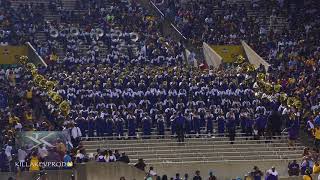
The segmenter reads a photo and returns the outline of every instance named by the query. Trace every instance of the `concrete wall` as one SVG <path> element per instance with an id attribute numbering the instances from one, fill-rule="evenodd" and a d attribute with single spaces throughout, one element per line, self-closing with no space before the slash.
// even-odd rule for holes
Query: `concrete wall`
<path id="1" fill-rule="evenodd" d="M 204 43 L 203 44 L 203 52 L 205 59 L 205 60 L 209 67 L 212 66 L 215 68 L 219 68 L 219 67 L 222 62 L 222 57 L 211 48 L 208 44 Z"/>
<path id="2" fill-rule="evenodd" d="M 268 63 L 255 52 L 248 44 L 243 41 L 241 43 L 244 49 L 248 59 L 250 63 L 254 65 L 255 68 L 257 68 L 261 65 L 263 65 L 267 71 L 270 65 L 269 63 Z"/>
<path id="3" fill-rule="evenodd" d="M 12 173 L 0 173 L 0 180 L 6 180 L 10 177 L 13 177 L 17 179 L 15 180 L 36 180 L 39 176 L 39 172 L 21 172 L 16 174 Z M 73 173 L 73 171 L 71 170 L 59 170 L 61 171 L 55 170 L 49 170 L 51 171 L 46 171 L 47 175 L 46 176 L 47 179 L 45 180 L 70 180 Z"/>
<path id="4" fill-rule="evenodd" d="M 236 177 L 242 177 L 251 170 L 254 165 L 258 166 L 261 171 L 267 171 L 271 166 L 275 166 L 282 180 L 299 180 L 303 178 L 299 177 L 288 177 L 287 172 L 287 161 L 267 161 L 259 160 L 255 162 L 245 162 L 203 163 L 173 164 L 154 164 L 156 172 L 160 175 L 166 174 L 170 177 L 174 176 L 178 172 L 182 176 L 187 172 L 191 178 L 193 176 L 195 170 L 200 170 L 201 176 L 206 179 L 210 170 L 217 176 L 219 180 L 229 180 Z M 129 165 L 121 163 L 97 163 L 94 162 L 90 163 L 77 165 L 75 172 L 76 180 L 119 180 L 122 175 L 128 180 L 144 180 L 145 172 L 139 170 Z M 0 180 L 7 180 L 10 176 L 14 177 L 18 180 L 37 180 L 37 173 L 33 172 L 23 172 L 20 174 L 0 173 Z M 72 174 L 72 170 L 63 170 L 59 171 L 47 171 L 47 180 L 69 180 Z M 317 175 L 314 175 L 314 179 L 316 179 Z"/>
<path id="5" fill-rule="evenodd" d="M 287 169 L 288 161 L 282 161 L 278 160 L 272 161 L 266 161 L 261 159 L 261 160 L 254 161 L 250 162 L 246 161 L 240 162 L 229 162 L 195 163 L 191 163 L 183 164 L 179 163 L 175 164 L 153 164 L 152 166 L 154 167 L 158 174 L 166 174 L 170 177 L 173 177 L 177 172 L 183 175 L 188 172 L 189 175 L 194 175 L 195 170 L 200 170 L 202 176 L 206 178 L 211 170 L 217 176 L 219 180 L 230 180 L 230 178 L 243 177 L 246 173 L 250 172 L 255 165 L 259 167 L 261 171 L 265 171 L 269 169 L 274 165 L 280 176 L 288 176 Z"/>
<path id="6" fill-rule="evenodd" d="M 133 166 L 130 166 L 126 164 L 122 163 L 99 163 L 93 162 L 91 163 L 78 165 L 77 168 L 77 175 L 76 173 L 77 180 L 118 180 L 123 176 L 128 180 L 144 180 L 146 173 L 142 171 L 137 169 Z"/>

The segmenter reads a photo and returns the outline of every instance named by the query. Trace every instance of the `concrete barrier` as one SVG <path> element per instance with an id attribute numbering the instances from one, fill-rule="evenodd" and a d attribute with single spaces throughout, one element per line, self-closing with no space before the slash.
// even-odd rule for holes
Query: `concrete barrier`
<path id="1" fill-rule="evenodd" d="M 34 172 L 24 171 L 26 172 L 12 173 L 0 173 L 0 180 L 6 180 L 10 177 L 12 177 L 16 179 L 17 180 L 37 180 L 39 176 L 39 172 Z M 47 180 L 71 180 L 71 176 L 73 173 L 73 171 L 71 170 L 48 170 L 44 172 L 48 173 L 45 175 L 46 179 Z"/>
<path id="2" fill-rule="evenodd" d="M 205 59 L 206 62 L 209 67 L 214 67 L 215 69 L 219 68 L 220 64 L 221 66 L 222 61 L 222 57 L 211 48 L 207 43 L 203 43 L 203 52 Z"/>
<path id="3" fill-rule="evenodd" d="M 261 65 L 263 65 L 266 71 L 267 70 L 268 70 L 270 66 L 270 64 L 268 63 L 253 50 L 246 42 L 242 41 L 241 43 L 245 51 L 247 57 L 251 65 L 252 63 L 256 69 L 257 68 Z"/>
<path id="4" fill-rule="evenodd" d="M 257 159 L 257 161 L 250 161 L 228 162 L 204 163 L 180 163 L 152 164 L 148 165 L 154 167 L 158 174 L 165 174 L 169 177 L 173 177 L 177 173 L 183 174 L 187 173 L 191 176 L 193 176 L 196 170 L 200 170 L 202 177 L 207 177 L 209 172 L 212 171 L 216 175 L 219 180 L 230 180 L 231 178 L 242 177 L 253 169 L 253 166 L 259 166 L 260 170 L 264 172 L 269 169 L 274 165 L 280 176 L 288 176 L 287 169 L 288 161 L 280 160 L 274 160 L 276 161 L 271 160 L 265 161 L 267 160 L 261 160 Z M 197 155 L 201 157 L 201 154 Z"/>

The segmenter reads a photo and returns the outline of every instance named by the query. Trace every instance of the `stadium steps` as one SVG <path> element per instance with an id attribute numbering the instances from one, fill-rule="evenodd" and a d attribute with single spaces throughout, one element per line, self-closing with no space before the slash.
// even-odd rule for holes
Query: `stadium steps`
<path id="1" fill-rule="evenodd" d="M 118 150 L 127 154 L 134 164 L 139 158 L 143 158 L 147 163 L 152 164 L 180 163 L 197 162 L 216 162 L 227 161 L 231 162 L 236 161 L 248 161 L 260 159 L 261 160 L 290 160 L 299 158 L 304 150 L 300 143 L 296 143 L 294 147 L 288 147 L 286 135 L 273 139 L 268 143 L 264 142 L 266 141 L 262 136 L 260 140 L 250 140 L 238 135 L 235 140 L 234 144 L 230 144 L 228 137 L 216 137 L 186 138 L 184 143 L 176 142 L 178 140 L 171 138 L 159 139 L 152 137 L 149 139 L 113 140 L 109 140 L 103 137 L 86 140 L 81 141 L 87 151 L 92 157 L 97 149 L 105 150 L 107 149 Z"/>

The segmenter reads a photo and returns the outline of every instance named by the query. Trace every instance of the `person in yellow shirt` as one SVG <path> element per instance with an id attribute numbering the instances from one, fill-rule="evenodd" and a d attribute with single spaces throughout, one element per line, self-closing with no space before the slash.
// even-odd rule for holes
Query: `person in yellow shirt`
<path id="1" fill-rule="evenodd" d="M 39 159 L 36 152 L 34 152 L 31 157 L 30 162 L 30 166 L 29 170 L 32 171 L 39 171 L 40 169 L 39 163 Z"/>
<path id="2" fill-rule="evenodd" d="M 28 122 L 32 122 L 33 119 L 32 115 L 32 111 L 26 111 L 25 114 L 25 118 Z"/>
<path id="3" fill-rule="evenodd" d="M 305 172 L 305 175 L 303 175 L 303 180 L 312 180 L 311 173 L 309 169 L 308 168 Z"/>
<path id="4" fill-rule="evenodd" d="M 26 94 L 26 98 L 27 100 L 31 100 L 32 98 L 32 90 L 30 89 L 31 90 L 27 90 Z"/>
<path id="5" fill-rule="evenodd" d="M 320 127 L 318 126 L 314 128 L 316 129 L 313 130 L 313 134 L 315 138 L 315 139 L 314 143 L 317 149 L 319 149 L 320 145 Z"/>
<path id="6" fill-rule="evenodd" d="M 318 173 L 320 172 L 320 166 L 318 162 L 315 162 L 314 166 L 313 167 L 313 173 L 317 174 Z"/>

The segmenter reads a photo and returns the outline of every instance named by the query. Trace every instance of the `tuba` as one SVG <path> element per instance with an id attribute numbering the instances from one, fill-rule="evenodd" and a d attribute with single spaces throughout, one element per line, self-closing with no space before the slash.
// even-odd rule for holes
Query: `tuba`
<path id="1" fill-rule="evenodd" d="M 297 109 L 301 109 L 302 107 L 302 102 L 297 98 L 296 97 L 293 104 L 295 108 L 296 106 Z"/>
<path id="2" fill-rule="evenodd" d="M 65 37 L 69 34 L 69 30 L 70 29 L 66 28 L 64 29 L 61 31 L 60 31 L 59 35 L 63 37 Z"/>
<path id="3" fill-rule="evenodd" d="M 55 83 L 52 81 L 47 81 L 46 84 L 46 90 L 51 91 L 55 88 Z"/>
<path id="4" fill-rule="evenodd" d="M 257 74 L 257 78 L 260 82 L 261 81 L 265 80 L 266 76 L 266 74 L 264 73 L 259 73 Z"/>
<path id="5" fill-rule="evenodd" d="M 281 93 L 279 97 L 281 103 L 284 103 L 287 99 L 288 98 L 286 93 Z"/>
<path id="6" fill-rule="evenodd" d="M 34 64 L 34 63 L 27 63 L 26 67 L 27 71 L 31 71 L 37 68 L 36 67 Z"/>
<path id="7" fill-rule="evenodd" d="M 0 38 L 3 38 L 5 35 L 6 34 L 4 30 L 1 30 L 0 33 Z"/>
<path id="8" fill-rule="evenodd" d="M 40 86 L 40 82 L 45 78 L 41 75 L 37 74 L 34 78 L 34 83 L 38 86 Z"/>
<path id="9" fill-rule="evenodd" d="M 276 84 L 275 86 L 274 84 L 274 90 L 277 94 L 278 93 L 281 91 L 281 85 L 280 84 Z"/>
<path id="10" fill-rule="evenodd" d="M 79 35 L 79 29 L 78 29 L 74 27 L 70 28 L 70 36 L 75 37 Z"/>
<path id="11" fill-rule="evenodd" d="M 37 74 L 38 76 L 38 70 L 36 69 L 32 69 L 31 72 L 31 73 L 34 78 Z"/>
<path id="12" fill-rule="evenodd" d="M 238 55 L 236 60 L 235 63 L 238 64 L 242 64 L 243 63 L 245 59 L 242 55 Z"/>
<path id="13" fill-rule="evenodd" d="M 21 56 L 19 59 L 19 63 L 22 64 L 26 64 L 28 60 L 28 56 Z"/>
<path id="14" fill-rule="evenodd" d="M 134 32 L 132 32 L 129 34 L 130 36 L 131 41 L 136 42 L 139 40 L 139 36 L 138 33 Z"/>
<path id="15" fill-rule="evenodd" d="M 39 86 L 44 89 L 46 89 L 47 80 L 44 78 L 39 82 Z"/>
<path id="16" fill-rule="evenodd" d="M 53 99 L 52 99 L 56 104 L 60 104 L 61 103 L 63 99 L 62 99 L 61 95 L 59 95 L 56 91 L 54 95 L 53 94 Z"/>
<path id="17" fill-rule="evenodd" d="M 104 32 L 101 28 L 97 28 L 95 31 L 96 36 L 100 38 L 103 37 L 104 33 Z"/>
<path id="18" fill-rule="evenodd" d="M 287 106 L 290 107 L 294 106 L 295 98 L 293 97 L 288 97 L 287 102 Z"/>
<path id="19" fill-rule="evenodd" d="M 59 108 L 60 110 L 65 116 L 69 114 L 70 108 L 70 107 L 69 103 L 65 100 L 63 101 L 59 104 Z"/>
<path id="20" fill-rule="evenodd" d="M 51 29 L 49 33 L 50 35 L 50 37 L 55 38 L 57 38 L 59 35 L 59 31 L 57 29 L 53 28 L 54 29 Z"/>

